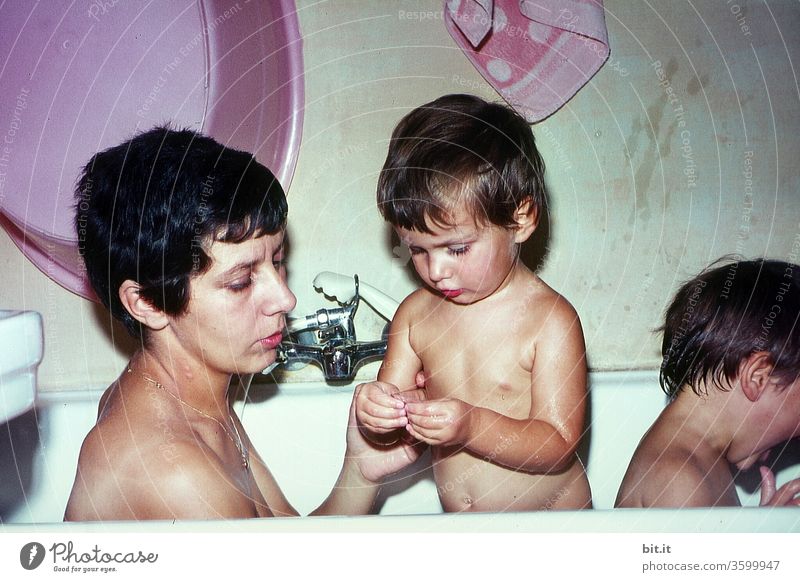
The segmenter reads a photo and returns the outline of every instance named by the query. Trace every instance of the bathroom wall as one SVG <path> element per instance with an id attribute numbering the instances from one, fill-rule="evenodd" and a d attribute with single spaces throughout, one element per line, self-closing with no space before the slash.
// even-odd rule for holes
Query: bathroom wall
<path id="1" fill-rule="evenodd" d="M 656 332 L 666 303 L 678 285 L 719 255 L 766 256 L 800 262 L 799 93 L 796 65 L 800 56 L 800 12 L 795 3 L 738 0 L 650 3 L 605 0 L 612 57 L 590 83 L 562 109 L 533 128 L 546 162 L 551 201 L 551 220 L 524 250 L 525 261 L 540 266 L 540 275 L 574 304 L 583 322 L 592 369 L 658 368 L 660 339 Z M 373 193 L 392 127 L 411 108 L 450 92 L 469 92 L 491 99 L 500 99 L 459 52 L 443 26 L 441 1 L 297 1 L 304 41 L 306 97 L 304 131 L 298 166 L 290 191 L 290 284 L 298 296 L 298 312 L 307 313 L 330 303 L 312 289 L 311 280 L 322 269 L 352 274 L 400 299 L 417 287 L 408 259 L 376 212 Z M 0 307 L 39 310 L 45 318 L 46 354 L 39 376 L 42 390 L 106 384 L 118 374 L 133 346 L 100 309 L 50 283 L 0 232 Z M 377 338 L 384 323 L 363 305 L 356 325 L 361 339 Z M 321 379 L 318 369 L 311 367 L 284 376 L 287 381 Z M 363 378 L 375 375 L 375 364 L 361 369 Z"/>

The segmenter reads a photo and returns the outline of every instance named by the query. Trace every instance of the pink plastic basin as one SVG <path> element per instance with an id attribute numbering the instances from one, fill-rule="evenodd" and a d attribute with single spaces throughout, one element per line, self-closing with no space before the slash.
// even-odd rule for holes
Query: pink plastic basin
<path id="1" fill-rule="evenodd" d="M 294 170 L 300 141 L 304 103 L 302 49 L 295 5 L 292 0 L 247 1 L 159 0 L 146 3 L 111 0 L 86 2 L 52 1 L 39 3 L 11 2 L 0 9 L 0 223 L 26 256 L 53 280 L 83 297 L 94 298 L 80 261 L 73 223 L 74 188 L 80 169 L 94 153 L 119 143 L 137 132 L 167 122 L 199 130 L 234 148 L 251 151 L 288 187 Z"/>

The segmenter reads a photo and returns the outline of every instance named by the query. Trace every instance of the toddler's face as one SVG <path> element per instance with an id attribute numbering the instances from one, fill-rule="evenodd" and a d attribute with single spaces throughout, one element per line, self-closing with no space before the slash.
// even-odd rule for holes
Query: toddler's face
<path id="1" fill-rule="evenodd" d="M 472 217 L 463 209 L 458 209 L 453 215 L 453 225 L 442 225 L 427 221 L 431 234 L 400 228 L 396 229 L 399 237 L 409 248 L 415 269 L 426 285 L 436 292 L 454 303 L 467 305 L 479 301 L 495 293 L 507 284 L 517 259 L 517 247 L 514 231 L 491 225 L 477 225 Z"/>
<path id="2" fill-rule="evenodd" d="M 796 380 L 793 384 L 781 388 L 773 387 L 767 388 L 768 392 L 763 395 L 764 407 L 753 413 L 753 418 L 748 419 L 748 423 L 757 433 L 753 439 L 754 444 L 747 457 L 734 463 L 739 470 L 747 470 L 759 461 L 765 462 L 772 448 L 789 440 L 800 436 L 800 380 Z"/>

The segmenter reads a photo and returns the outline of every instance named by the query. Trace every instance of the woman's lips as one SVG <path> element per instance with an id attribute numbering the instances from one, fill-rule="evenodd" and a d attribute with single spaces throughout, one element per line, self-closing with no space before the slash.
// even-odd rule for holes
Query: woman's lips
<path id="1" fill-rule="evenodd" d="M 452 290 L 440 290 L 440 293 L 444 296 L 448 298 L 454 298 L 462 294 L 463 290 L 461 289 L 454 289 Z"/>
<path id="2" fill-rule="evenodd" d="M 278 344 L 282 341 L 283 336 L 282 332 L 277 332 L 269 336 L 260 340 L 259 341 L 262 346 L 267 349 L 272 349 L 276 348 Z"/>

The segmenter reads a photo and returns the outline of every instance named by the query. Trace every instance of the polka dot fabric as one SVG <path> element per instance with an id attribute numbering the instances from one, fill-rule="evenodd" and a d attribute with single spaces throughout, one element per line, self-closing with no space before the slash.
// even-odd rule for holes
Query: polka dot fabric
<path id="1" fill-rule="evenodd" d="M 598 71 L 610 54 L 602 0 L 450 0 L 445 3 L 445 20 L 448 31 L 461 49 L 488 82 L 516 109 L 530 122 L 542 120 L 558 110 Z"/>

